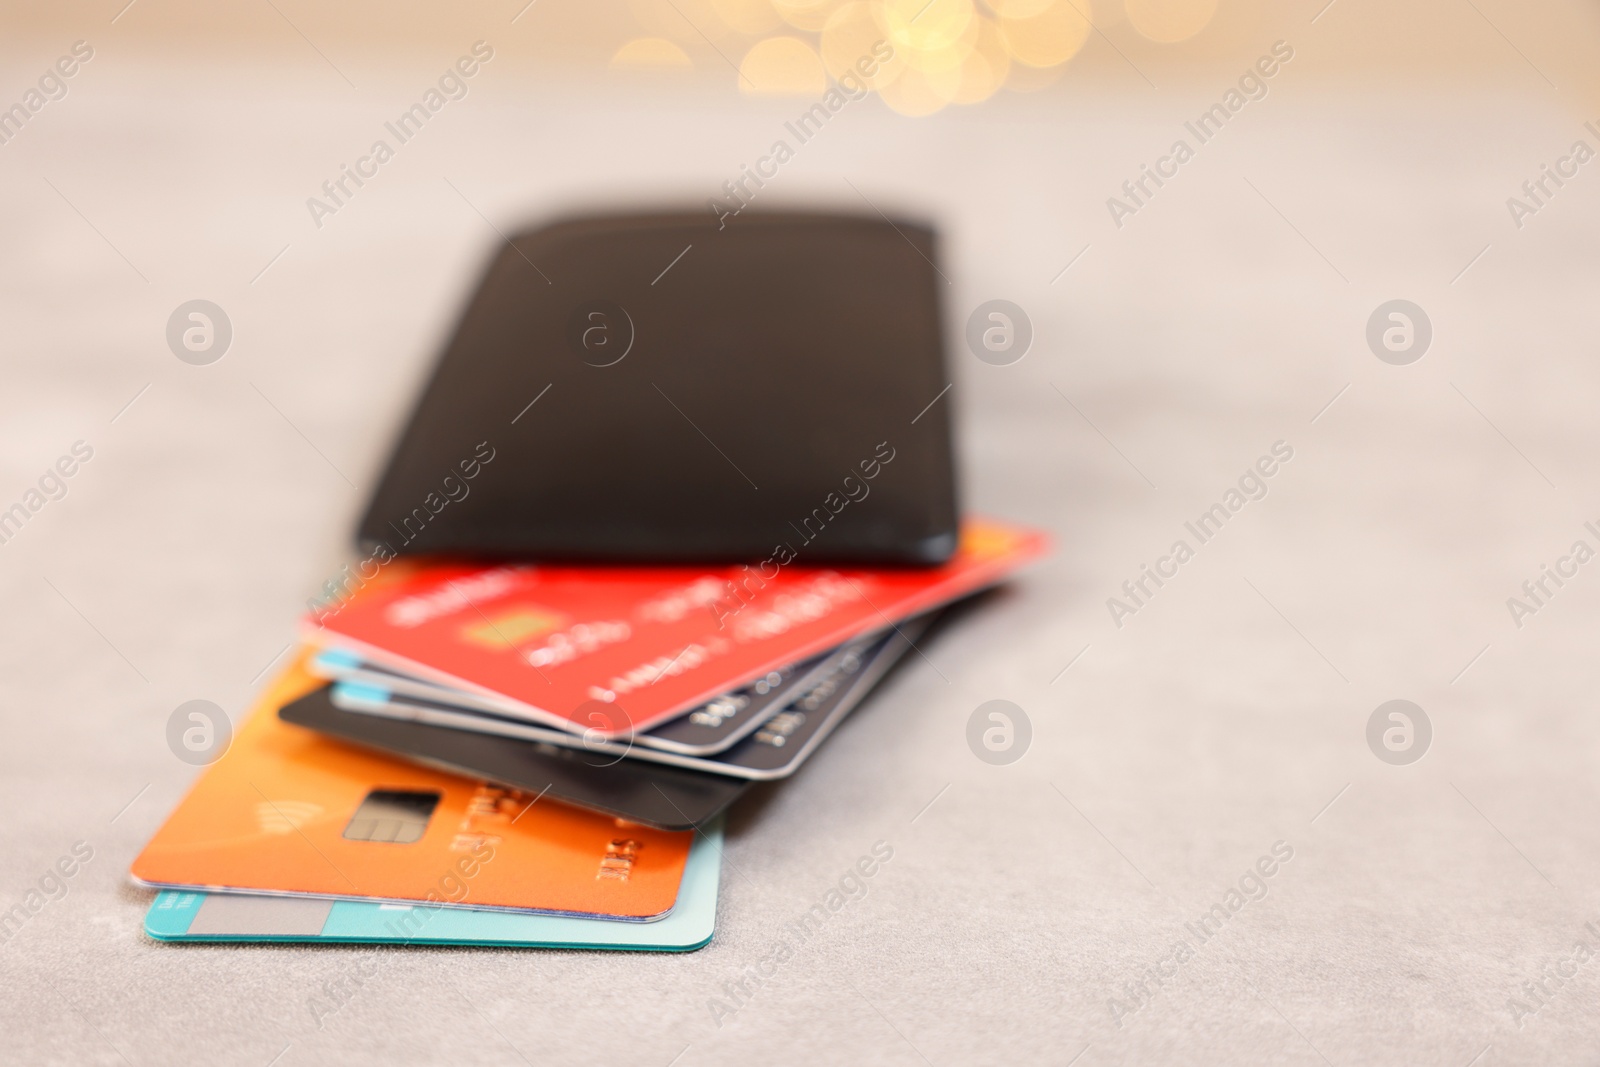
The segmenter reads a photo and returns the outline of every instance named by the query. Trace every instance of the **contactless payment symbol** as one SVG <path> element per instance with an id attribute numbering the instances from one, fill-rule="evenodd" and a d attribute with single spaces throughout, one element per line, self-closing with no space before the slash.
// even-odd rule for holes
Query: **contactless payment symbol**
<path id="1" fill-rule="evenodd" d="M 203 766 L 214 762 L 226 753 L 231 742 L 231 724 L 225 712 L 214 702 L 198 699 L 185 702 L 176 708 L 169 717 L 166 728 L 166 737 L 169 748 L 179 759 L 192 765 Z"/>
<path id="2" fill-rule="evenodd" d="M 1022 708 L 1011 701 L 996 699 L 981 704 L 972 713 L 967 723 L 966 737 L 969 748 L 978 759 L 992 765 L 1008 765 L 1021 759 L 1031 743 L 1031 722 Z"/>
<path id="3" fill-rule="evenodd" d="M 569 319 L 567 326 L 567 342 L 570 349 L 586 364 L 596 367 L 608 367 L 620 362 L 630 351 L 635 338 L 634 326 L 631 317 L 625 309 L 611 301 L 595 300 L 580 304 Z"/>

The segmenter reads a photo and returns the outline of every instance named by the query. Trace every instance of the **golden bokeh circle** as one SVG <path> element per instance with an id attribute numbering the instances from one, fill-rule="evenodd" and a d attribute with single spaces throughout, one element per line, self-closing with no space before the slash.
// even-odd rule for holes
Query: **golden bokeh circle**
<path id="1" fill-rule="evenodd" d="M 1042 14 L 1058 0 L 987 0 L 988 5 L 997 19 L 1014 18 L 1028 18 Z M 1087 8 L 1082 9 L 1087 13 Z"/>
<path id="2" fill-rule="evenodd" d="M 742 92 L 761 95 L 819 96 L 828 88 L 822 61 L 810 44 L 800 38 L 789 36 L 776 36 L 760 40 L 749 49 L 741 62 L 739 84 Z"/>
<path id="3" fill-rule="evenodd" d="M 894 81 L 907 66 L 903 49 L 896 49 L 875 18 L 871 4 L 856 1 L 838 7 L 830 16 L 821 34 L 820 49 L 824 67 L 837 81 L 851 74 L 870 88 L 879 90 Z"/>
<path id="4" fill-rule="evenodd" d="M 977 41 L 962 63 L 960 83 L 952 103 L 967 105 L 979 103 L 993 95 L 1005 84 L 1011 67 L 1010 55 L 1006 48 L 997 25 L 991 20 L 981 18 Z"/>
<path id="5" fill-rule="evenodd" d="M 1002 38 L 1013 60 L 1022 65 L 1041 68 L 1055 67 L 1065 63 L 1081 49 L 1091 30 L 1089 0 L 1051 0 L 1048 6 L 1031 15 L 1005 14 L 1000 19 Z"/>
<path id="6" fill-rule="evenodd" d="M 823 30 L 832 14 L 841 6 L 844 0 L 771 0 L 771 6 L 779 17 L 791 27 L 813 33 L 818 33 Z"/>
<path id="7" fill-rule="evenodd" d="M 1005 84 L 1007 90 L 1020 93 L 1038 92 L 1058 82 L 1066 71 L 1066 65 L 1045 68 L 1035 67 L 1013 62 L 1008 71 Z"/>
<path id="8" fill-rule="evenodd" d="M 1124 0 L 1128 19 L 1136 31 L 1148 39 L 1161 43 L 1174 43 L 1189 39 L 1199 33 L 1210 21 L 1217 9 L 1217 0 Z"/>
<path id="9" fill-rule="evenodd" d="M 937 53 L 955 46 L 976 29 L 973 25 L 978 16 L 972 0 L 882 0 L 873 7 L 880 24 L 897 51 L 904 49 L 914 53 Z M 908 55 L 907 62 L 913 66 L 921 66 Z M 926 69 L 943 69 L 937 66 Z"/>
<path id="10" fill-rule="evenodd" d="M 631 39 L 620 46 L 611 58 L 608 65 L 614 69 L 686 68 L 693 66 L 691 59 L 675 42 L 662 38 L 643 37 Z"/>
<path id="11" fill-rule="evenodd" d="M 959 68 L 975 48 L 986 20 L 979 15 L 966 20 L 960 32 L 953 36 L 944 32 L 912 37 L 897 46 L 897 53 L 902 55 L 906 64 L 910 67 L 930 72 L 942 72 Z"/>
<path id="12" fill-rule="evenodd" d="M 926 71 L 908 66 L 890 83 L 881 87 L 879 92 L 886 105 L 896 112 L 909 117 L 922 117 L 939 111 L 954 100 L 961 86 L 961 67 L 940 71 Z"/>
<path id="13" fill-rule="evenodd" d="M 769 0 L 706 0 L 718 19 L 730 30 L 736 33 L 753 36 L 767 33 L 778 29 L 783 25 L 779 13 Z M 693 12 L 675 12 L 668 8 L 666 14 L 681 24 L 692 20 Z"/>

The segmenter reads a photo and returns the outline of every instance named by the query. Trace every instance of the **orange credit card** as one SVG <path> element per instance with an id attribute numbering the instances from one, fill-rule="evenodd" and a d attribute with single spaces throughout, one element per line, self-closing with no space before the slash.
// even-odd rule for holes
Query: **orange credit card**
<path id="1" fill-rule="evenodd" d="M 280 721 L 277 708 L 324 683 L 304 672 L 304 656 L 268 689 L 246 719 L 225 755 L 208 768 L 131 866 L 132 878 L 150 886 L 415 902 L 642 921 L 663 917 L 675 904 L 693 834 L 657 830 L 530 795 L 383 757 Z"/>

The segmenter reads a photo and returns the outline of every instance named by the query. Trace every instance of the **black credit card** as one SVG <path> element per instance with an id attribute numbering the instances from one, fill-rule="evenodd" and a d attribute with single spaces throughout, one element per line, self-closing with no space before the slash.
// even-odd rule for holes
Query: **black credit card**
<path id="1" fill-rule="evenodd" d="M 879 679 L 914 646 L 912 642 L 930 626 L 936 612 L 907 621 L 883 634 L 842 647 L 830 660 L 831 666 L 781 710 L 764 721 L 758 730 L 724 751 L 706 757 L 688 756 L 639 745 L 631 740 L 603 741 L 427 700 L 398 697 L 367 687 L 336 683 L 329 693 L 328 701 L 341 710 L 385 721 L 419 724 L 522 744 L 567 747 L 586 754 L 591 762 L 665 765 L 749 780 L 767 780 L 786 777 L 796 772 L 834 728 L 863 700 Z"/>
<path id="2" fill-rule="evenodd" d="M 424 764 L 520 789 L 666 830 L 685 830 L 701 825 L 727 808 L 750 784 L 741 779 L 563 747 L 345 711 L 332 704 L 327 686 L 280 708 L 279 715 L 284 721 Z"/>
<path id="3" fill-rule="evenodd" d="M 716 698 L 688 713 L 635 736 L 632 744 L 685 756 L 708 756 L 724 751 L 757 730 L 768 719 L 834 669 L 841 653 L 837 651 L 773 671 L 749 686 Z M 504 704 L 477 692 L 457 689 L 403 672 L 343 650 L 323 650 L 311 662 L 312 673 L 337 683 L 334 701 L 347 710 L 361 710 L 393 700 L 490 718 L 505 718 L 508 705 L 513 722 L 525 723 L 514 704 Z M 561 730 L 536 729 L 523 736 L 560 743 L 576 744 L 576 736 L 560 738 Z M 340 692 L 366 695 L 361 707 L 339 698 Z"/>

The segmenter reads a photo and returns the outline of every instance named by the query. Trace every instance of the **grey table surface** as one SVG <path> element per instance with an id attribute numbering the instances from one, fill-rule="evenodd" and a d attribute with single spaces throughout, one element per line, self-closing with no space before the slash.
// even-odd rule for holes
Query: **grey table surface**
<path id="1" fill-rule="evenodd" d="M 803 102 L 656 94 L 500 77 L 493 69 L 319 229 L 303 203 L 429 82 L 431 67 L 330 92 L 325 69 L 272 80 L 228 65 L 149 64 L 108 49 L 0 152 L 0 506 L 9 506 L 80 439 L 94 456 L 0 551 L 0 909 L 17 904 L 81 840 L 94 857 L 0 946 L 0 1060 L 72 1063 L 994 1063 L 1577 1064 L 1599 1056 L 1600 813 L 1594 643 L 1600 563 L 1588 562 L 1520 620 L 1506 602 L 1580 540 L 1600 548 L 1596 348 L 1600 172 L 1589 162 L 1518 228 L 1505 202 L 1578 139 L 1600 145 L 1571 101 L 1542 84 L 1353 90 L 1318 80 L 1313 44 L 1119 227 L 1105 204 L 1228 86 L 1012 98 L 914 123 L 856 104 L 795 156 L 762 199 L 918 210 L 942 225 L 952 336 L 979 301 L 1002 296 L 1025 308 L 1037 336 L 1020 363 L 991 367 L 954 344 L 952 391 L 967 506 L 1050 529 L 1056 553 L 930 641 L 793 781 L 759 789 L 732 817 L 715 943 L 695 954 L 157 945 L 140 932 L 150 893 L 129 886 L 126 867 L 195 776 L 165 747 L 165 722 L 178 703 L 204 697 L 238 715 L 291 638 L 305 599 L 350 556 L 349 530 L 399 421 L 478 266 L 510 224 L 578 204 L 704 199 L 768 147 Z M 894 856 L 855 899 L 723 1019 L 713 1006 L 879 840 Z M 172 308 L 199 296 L 223 305 L 235 328 L 230 351 L 210 367 L 179 363 L 162 335 Z M 1400 367 L 1376 359 L 1364 336 L 1374 308 L 1399 297 L 1425 308 L 1433 338 L 1423 359 Z M 968 716 L 991 699 L 1013 700 L 1032 721 L 1032 744 L 1018 762 L 992 767 L 967 748 Z M 1416 702 L 1433 725 L 1426 756 L 1403 767 L 1380 761 L 1365 740 L 1369 716 L 1391 698 Z M 1184 529 L 1280 441 L 1294 456 L 1203 546 Z M 1198 551 L 1132 615 L 1116 620 L 1106 602 L 1183 537 Z M 1192 927 L 1275 848 L 1293 854 L 1208 938 Z M 332 987 L 354 992 L 320 1023 L 310 1005 Z"/>

